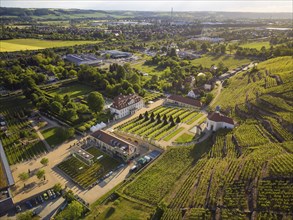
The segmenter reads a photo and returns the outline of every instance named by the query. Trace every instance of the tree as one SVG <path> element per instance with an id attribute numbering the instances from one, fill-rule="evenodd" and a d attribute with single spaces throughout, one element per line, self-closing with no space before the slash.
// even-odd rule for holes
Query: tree
<path id="1" fill-rule="evenodd" d="M 42 179 L 45 175 L 45 170 L 41 169 L 39 169 L 36 174 L 36 175 L 38 179 Z"/>
<path id="2" fill-rule="evenodd" d="M 56 217 L 57 220 L 65 219 L 76 220 L 81 219 L 81 218 L 83 211 L 83 206 L 77 201 L 72 201 L 65 210 L 58 215 Z"/>
<path id="3" fill-rule="evenodd" d="M 91 110 L 95 112 L 99 112 L 104 109 L 103 108 L 105 103 L 103 96 L 98 92 L 91 92 L 88 97 L 87 99 L 88 105 Z"/>
<path id="4" fill-rule="evenodd" d="M 32 210 L 31 212 L 30 210 L 25 212 L 24 212 L 17 215 L 17 220 L 31 220 L 33 216 Z"/>
<path id="5" fill-rule="evenodd" d="M 45 166 L 47 166 L 49 161 L 49 159 L 45 157 L 41 159 L 40 163 Z"/>
<path id="6" fill-rule="evenodd" d="M 213 97 L 213 94 L 209 93 L 206 95 L 205 103 L 208 104 L 212 101 Z"/>
<path id="7" fill-rule="evenodd" d="M 125 92 L 128 94 L 134 94 L 135 92 L 133 88 L 132 87 L 128 87 L 127 91 Z"/>
<path id="8" fill-rule="evenodd" d="M 71 201 L 75 200 L 75 198 L 72 190 L 68 190 L 70 191 L 65 192 L 64 197 L 68 203 L 73 202 Z"/>
<path id="9" fill-rule="evenodd" d="M 55 101 L 51 103 L 51 110 L 56 113 L 59 114 L 62 112 L 63 107 L 61 103 L 56 101 Z"/>
<path id="10" fill-rule="evenodd" d="M 143 120 L 143 117 L 141 113 L 139 116 L 140 121 L 142 118 Z"/>
<path id="11" fill-rule="evenodd" d="M 207 52 L 208 47 L 206 43 L 203 43 L 201 46 L 201 50 L 205 52 Z"/>
<path id="12" fill-rule="evenodd" d="M 20 173 L 18 177 L 21 179 L 19 180 L 25 181 L 29 178 L 29 174 L 26 172 L 22 172 L 24 173 Z"/>
<path id="13" fill-rule="evenodd" d="M 180 117 L 178 116 L 176 120 L 176 122 L 178 125 L 181 121 Z"/>
<path id="14" fill-rule="evenodd" d="M 53 187 L 53 188 L 55 192 L 60 192 L 62 189 L 62 185 L 60 183 L 56 183 Z"/>

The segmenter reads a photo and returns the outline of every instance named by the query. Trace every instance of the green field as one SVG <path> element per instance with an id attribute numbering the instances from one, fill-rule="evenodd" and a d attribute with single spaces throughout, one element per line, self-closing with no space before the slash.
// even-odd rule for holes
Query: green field
<path id="1" fill-rule="evenodd" d="M 98 43 L 101 41 L 65 41 L 49 40 L 29 39 L 13 39 L 9 40 L 1 40 L 0 43 L 0 52 L 9 52 L 25 50 L 35 50 L 48 48 L 59 47 L 64 47 L 77 45 Z"/>
<path id="2" fill-rule="evenodd" d="M 240 47 L 247 48 L 254 48 L 258 50 L 260 50 L 263 46 L 267 49 L 270 48 L 270 42 L 268 41 L 264 41 L 260 42 L 255 42 L 247 43 L 239 45 Z"/>
<path id="3" fill-rule="evenodd" d="M 188 134 L 189 133 L 184 133 L 176 139 L 175 142 L 180 143 L 185 143 L 190 142 L 194 139 L 194 135 Z"/>
<path id="4" fill-rule="evenodd" d="M 41 132 L 47 142 L 52 148 L 58 145 L 63 143 L 66 139 L 62 138 L 62 135 L 61 137 L 60 132 L 61 128 L 59 127 L 52 127 L 54 128 L 49 128 Z"/>
<path id="5" fill-rule="evenodd" d="M 137 63 L 132 65 L 132 67 L 142 72 L 149 74 L 149 76 L 144 76 L 144 78 L 148 78 L 152 75 L 157 75 L 159 76 L 163 74 L 164 72 L 164 70 L 159 69 L 155 66 L 151 65 L 145 65 L 143 60 L 143 62 Z"/>
<path id="6" fill-rule="evenodd" d="M 57 89 L 52 90 L 48 92 L 50 95 L 54 96 L 58 94 L 59 95 L 63 96 L 68 95 L 72 98 L 74 98 L 78 96 L 82 96 L 87 94 L 93 91 L 93 88 L 89 87 L 89 86 L 77 83 L 70 83 L 70 84 L 60 87 Z"/>
<path id="7" fill-rule="evenodd" d="M 112 202 L 111 202 L 100 207 L 99 212 L 98 219 L 102 220 L 107 219 L 132 220 L 147 219 L 147 216 L 151 216 L 150 215 L 154 210 L 151 208 L 140 204 L 134 203 L 133 202 L 128 200 L 121 197 Z M 95 219 L 94 216 L 96 215 L 92 215 L 85 218 L 89 220 L 94 219 Z"/>
<path id="8" fill-rule="evenodd" d="M 251 62 L 251 60 L 247 58 L 241 58 L 241 59 L 234 56 L 226 55 L 218 56 L 204 55 L 204 56 L 198 59 L 195 59 L 191 61 L 192 64 L 197 65 L 201 65 L 204 67 L 209 68 L 213 65 L 218 65 L 218 63 L 223 62 L 224 65 L 230 69 L 232 69 L 240 66 L 244 64 L 247 64 Z"/>

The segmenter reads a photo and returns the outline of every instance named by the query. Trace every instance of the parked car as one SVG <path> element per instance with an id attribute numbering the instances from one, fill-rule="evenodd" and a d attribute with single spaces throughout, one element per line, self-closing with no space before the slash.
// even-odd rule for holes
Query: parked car
<path id="1" fill-rule="evenodd" d="M 50 190 L 47 190 L 48 197 L 51 198 L 52 198 L 52 194 Z"/>
<path id="2" fill-rule="evenodd" d="M 62 194 L 58 191 L 56 191 L 56 194 L 59 198 L 61 195 Z"/>
<path id="3" fill-rule="evenodd" d="M 44 200 L 48 200 L 48 195 L 49 194 L 45 193 L 43 195 Z"/>
<path id="4" fill-rule="evenodd" d="M 14 208 L 16 208 L 16 212 L 18 213 L 22 211 L 21 207 L 18 205 Z"/>
<path id="5" fill-rule="evenodd" d="M 50 190 L 52 194 L 52 198 L 55 199 L 56 197 L 56 195 L 53 189 Z"/>
<path id="6" fill-rule="evenodd" d="M 39 203 L 43 203 L 44 201 L 41 195 L 40 195 L 36 198 L 38 198 Z"/>
<path id="7" fill-rule="evenodd" d="M 26 201 L 25 203 L 27 208 L 30 209 L 33 207 L 31 203 L 29 202 L 31 201 Z"/>

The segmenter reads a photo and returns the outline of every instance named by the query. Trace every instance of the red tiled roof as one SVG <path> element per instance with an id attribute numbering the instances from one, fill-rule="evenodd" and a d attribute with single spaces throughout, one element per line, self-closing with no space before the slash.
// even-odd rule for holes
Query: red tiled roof
<path id="1" fill-rule="evenodd" d="M 217 122 L 223 122 L 234 125 L 234 122 L 232 118 L 225 116 L 222 114 L 218 112 L 213 112 L 209 114 L 208 117 L 209 120 Z"/>
<path id="2" fill-rule="evenodd" d="M 90 135 L 97 139 L 113 147 L 124 148 L 123 150 L 129 153 L 131 145 L 128 143 L 112 135 L 107 133 L 102 130 L 99 130 Z"/>
<path id="3" fill-rule="evenodd" d="M 199 101 L 191 98 L 185 97 L 178 95 L 170 95 L 172 96 L 168 97 L 168 99 L 178 102 L 179 102 L 189 105 L 197 107 L 201 107 L 202 105 L 203 104 Z"/>
<path id="4" fill-rule="evenodd" d="M 114 98 L 113 103 L 111 106 L 111 107 L 119 110 L 124 108 L 128 107 L 128 106 L 138 102 L 141 101 L 142 98 L 139 96 L 135 94 L 131 94 L 129 95 L 120 95 Z M 133 99 L 134 103 L 130 104 L 129 104 Z"/>

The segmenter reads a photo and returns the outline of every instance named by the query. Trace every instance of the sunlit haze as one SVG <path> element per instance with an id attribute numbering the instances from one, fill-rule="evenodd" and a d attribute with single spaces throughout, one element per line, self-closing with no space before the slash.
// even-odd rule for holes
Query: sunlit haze
<path id="1" fill-rule="evenodd" d="M 59 1 L 55 0 L 47 1 L 41 1 L 37 0 L 33 1 L 25 1 L 5 0 L 1 0 L 1 7 L 9 7 L 32 8 L 72 8 L 85 9 L 108 10 L 126 10 L 149 11 L 169 11 L 172 6 L 175 11 L 228 11 L 251 12 L 292 12 L 292 1 L 218 1 L 150 1 L 76 1 Z"/>

